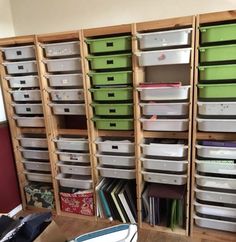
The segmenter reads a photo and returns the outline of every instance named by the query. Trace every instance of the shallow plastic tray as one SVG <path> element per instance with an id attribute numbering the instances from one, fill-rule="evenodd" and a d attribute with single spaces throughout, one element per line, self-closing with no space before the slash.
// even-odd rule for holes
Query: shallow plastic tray
<path id="1" fill-rule="evenodd" d="M 51 106 L 55 115 L 85 115 L 85 105 L 83 104 L 62 104 L 50 103 L 49 105 Z"/>
<path id="2" fill-rule="evenodd" d="M 6 66 L 7 72 L 9 74 L 22 74 L 37 73 L 37 65 L 36 61 L 25 61 L 23 62 L 6 62 L 2 64 L 5 66 Z"/>
<path id="3" fill-rule="evenodd" d="M 57 164 L 60 168 L 61 173 L 68 174 L 86 175 L 91 175 L 91 167 L 89 166 L 81 166 L 68 164 L 64 162 L 58 162 Z"/>
<path id="4" fill-rule="evenodd" d="M 57 148 L 60 150 L 65 150 L 82 151 L 88 151 L 89 149 L 89 144 L 87 139 L 73 138 L 61 137 L 57 137 L 59 138 L 52 140 L 57 143 Z"/>
<path id="5" fill-rule="evenodd" d="M 39 90 L 19 90 L 15 91 L 11 91 L 11 93 L 13 96 L 13 100 L 16 101 L 41 101 L 41 97 L 40 92 Z"/>
<path id="6" fill-rule="evenodd" d="M 189 94 L 189 90 L 190 86 L 183 86 L 179 87 L 157 87 L 159 88 L 153 87 L 145 87 L 147 88 L 140 87 L 136 89 L 140 92 L 140 99 L 144 101 L 154 101 L 169 100 L 173 101 L 174 100 L 184 100 L 188 99 Z"/>
<path id="7" fill-rule="evenodd" d="M 98 158 L 100 165 L 108 166 L 125 167 L 135 167 L 135 157 L 133 156 L 127 156 L 109 155 L 97 154 L 96 157 L 98 157 Z"/>
<path id="8" fill-rule="evenodd" d="M 141 105 L 143 115 L 155 115 L 172 116 L 185 116 L 188 114 L 189 104 L 187 103 L 140 103 L 140 107 Z"/>
<path id="9" fill-rule="evenodd" d="M 200 131 L 217 132 L 236 132 L 236 119 L 197 119 L 198 126 L 198 130 Z"/>
<path id="10" fill-rule="evenodd" d="M 133 130 L 134 128 L 134 123 L 133 119 L 117 118 L 115 119 L 114 117 L 113 119 L 99 118 L 96 117 L 92 119 L 96 124 L 96 128 L 98 129 L 105 130 Z"/>
<path id="11" fill-rule="evenodd" d="M 13 119 L 15 119 L 17 123 L 18 126 L 21 127 L 45 127 L 44 117 L 24 117 L 16 116 L 17 115 L 13 116 Z"/>
<path id="12" fill-rule="evenodd" d="M 187 170 L 188 162 L 189 161 L 178 161 L 168 160 L 150 159 L 141 157 L 143 158 L 139 159 L 143 162 L 143 168 L 149 170 L 153 170 L 168 171 L 179 172 L 183 172 Z"/>
<path id="13" fill-rule="evenodd" d="M 14 107 L 16 115 L 17 114 L 41 114 L 41 115 L 43 114 L 43 110 L 41 102 L 40 104 L 20 104 L 12 103 L 13 108 Z"/>
<path id="14" fill-rule="evenodd" d="M 84 101 L 84 93 L 83 89 L 66 89 L 58 90 L 54 89 L 50 89 L 48 90 L 51 96 L 52 101 Z"/>
<path id="15" fill-rule="evenodd" d="M 236 102 L 198 102 L 198 113 L 201 115 L 209 115 L 222 116 L 226 115 L 226 116 L 230 115 L 232 116 L 236 116 Z"/>
<path id="16" fill-rule="evenodd" d="M 82 69 L 81 58 L 69 58 L 65 59 L 47 59 L 43 61 L 47 64 L 47 68 L 49 72 L 62 72 L 77 71 L 81 71 Z"/>
<path id="17" fill-rule="evenodd" d="M 49 160 L 49 154 L 48 150 L 39 150 L 27 149 L 21 148 L 18 150 L 20 150 L 22 154 L 25 159 L 30 159 L 45 160 Z"/>
<path id="18" fill-rule="evenodd" d="M 181 64 L 188 64 L 190 61 L 191 48 L 183 48 L 181 49 L 159 50 L 151 51 L 146 51 L 138 53 L 139 65 L 142 66 L 149 66 L 162 65 Z"/>
<path id="19" fill-rule="evenodd" d="M 176 175 L 170 174 L 158 173 L 142 171 L 143 176 L 145 181 L 148 182 L 157 183 L 166 184 L 179 185 L 183 185 L 187 183 L 187 175 Z"/>
<path id="20" fill-rule="evenodd" d="M 94 107 L 95 115 L 102 116 L 129 116 L 133 115 L 133 105 L 132 103 L 128 103 L 122 104 L 123 103 L 115 104 L 108 104 L 92 103 L 91 105 Z"/>
<path id="21" fill-rule="evenodd" d="M 35 49 L 33 45 L 29 45 L 27 46 L 23 46 L 11 47 L 1 48 L 5 55 L 5 59 L 8 60 L 17 60 L 30 59 L 34 59 L 35 57 Z"/>
<path id="22" fill-rule="evenodd" d="M 158 131 L 187 131 L 189 126 L 189 122 L 188 119 L 159 119 L 153 120 L 155 119 L 149 119 L 141 118 L 140 121 L 142 122 L 143 130 Z"/>
<path id="23" fill-rule="evenodd" d="M 144 50 L 147 49 L 164 47 L 165 48 L 171 46 L 181 46 L 190 45 L 192 28 L 186 28 L 188 29 L 183 29 L 171 30 L 155 32 L 146 33 L 138 34 L 137 35 L 139 41 L 139 45 L 140 49 Z"/>
<path id="24" fill-rule="evenodd" d="M 28 161 L 25 160 L 21 162 L 24 164 L 25 169 L 29 170 L 40 171 L 51 171 L 51 167 L 49 162 L 44 162 Z"/>
<path id="25" fill-rule="evenodd" d="M 45 53 L 47 57 L 58 57 L 67 56 L 78 55 L 80 54 L 80 50 L 79 41 L 73 41 L 69 42 L 65 42 L 55 43 L 44 44 L 41 46 L 45 49 Z"/>
<path id="26" fill-rule="evenodd" d="M 8 80 L 11 88 L 18 88 L 35 87 L 39 87 L 39 77 L 37 76 L 29 76 L 13 77 L 8 76 L 4 78 L 7 80 Z"/>
<path id="27" fill-rule="evenodd" d="M 91 176 L 87 176 L 66 174 L 58 174 L 56 177 L 57 180 L 59 180 L 60 185 L 64 187 L 76 188 L 81 189 L 91 189 L 92 187 L 93 181 L 91 180 Z"/>
<path id="28" fill-rule="evenodd" d="M 16 139 L 20 140 L 20 145 L 23 147 L 40 148 L 47 148 L 48 146 L 47 140 L 46 138 L 42 138 L 26 137 L 22 135 L 23 136 L 20 136 Z"/>
<path id="29" fill-rule="evenodd" d="M 37 172 L 32 172 L 24 171 L 24 174 L 25 172 L 27 178 L 29 181 L 44 182 L 50 183 L 52 182 L 52 178 L 51 174 L 45 174 Z"/>
<path id="30" fill-rule="evenodd" d="M 67 152 L 63 152 L 57 151 L 56 153 L 58 154 L 59 158 L 59 160 L 64 161 L 74 162 L 83 163 L 90 163 L 90 157 L 88 153 L 83 153 Z"/>
<path id="31" fill-rule="evenodd" d="M 50 75 L 46 75 L 46 77 L 49 81 L 49 85 L 52 87 L 73 87 L 71 86 L 78 87 L 76 86 L 81 87 L 83 86 L 83 75 L 79 73 L 75 73 L 77 74 L 66 74 Z"/>
<path id="32" fill-rule="evenodd" d="M 130 170 L 125 169 L 113 168 L 109 168 L 98 166 L 97 168 L 99 171 L 101 176 L 104 177 L 114 178 L 125 179 L 135 179 L 136 175 L 135 169 L 128 169 Z"/>

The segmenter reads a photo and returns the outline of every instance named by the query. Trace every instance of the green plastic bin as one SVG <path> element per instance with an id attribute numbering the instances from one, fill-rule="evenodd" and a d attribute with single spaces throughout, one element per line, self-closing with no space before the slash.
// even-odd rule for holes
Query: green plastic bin
<path id="1" fill-rule="evenodd" d="M 91 72 L 88 74 L 91 78 L 92 82 L 93 85 L 97 86 L 104 85 L 108 85 L 131 84 L 132 82 L 132 71 L 120 71 L 118 72 L 105 72 L 99 73 L 95 72 Z"/>
<path id="2" fill-rule="evenodd" d="M 205 66 L 200 66 L 198 67 L 199 71 L 199 79 L 200 81 L 217 80 L 236 80 L 236 64 L 229 65 L 227 64 L 228 65 L 223 65 Z"/>
<path id="3" fill-rule="evenodd" d="M 236 44 L 232 45 L 225 45 L 206 47 L 201 47 L 199 48 L 200 56 L 200 62 L 208 62 L 225 61 L 229 61 L 236 60 Z"/>
<path id="4" fill-rule="evenodd" d="M 209 43 L 216 42 L 229 41 L 236 40 L 236 24 L 221 24 L 223 25 L 210 26 L 204 27 L 200 27 L 201 37 L 201 43 Z"/>
<path id="5" fill-rule="evenodd" d="M 132 88 L 130 87 L 121 87 L 117 88 L 104 88 L 90 89 L 90 90 L 93 94 L 93 100 L 98 101 L 121 101 L 132 100 L 133 98 Z"/>
<path id="6" fill-rule="evenodd" d="M 131 50 L 131 36 L 122 36 L 118 37 L 114 37 L 95 39 L 86 39 L 86 43 L 89 45 L 90 53 L 94 54 L 97 53 L 104 53 L 120 51 L 127 51 Z"/>
<path id="7" fill-rule="evenodd" d="M 114 55 L 96 56 L 89 56 L 86 58 L 90 61 L 91 67 L 91 69 L 97 70 L 106 69 L 125 68 L 127 68 L 131 67 L 132 59 L 131 60 L 132 55 L 130 54 L 120 54 L 118 55 Z"/>
<path id="8" fill-rule="evenodd" d="M 236 84 L 200 84 L 198 85 L 199 91 L 199 98 L 206 98 L 208 99 L 213 98 L 226 98 L 235 99 L 236 97 Z"/>
<path id="9" fill-rule="evenodd" d="M 100 118 L 95 117 L 95 118 L 91 119 L 95 122 L 96 126 L 97 129 L 106 130 L 133 130 L 134 128 L 134 124 L 133 119 L 110 119 Z"/>
<path id="10" fill-rule="evenodd" d="M 130 115 L 129 116 L 133 115 L 133 105 L 132 103 L 124 104 L 100 104 L 92 103 L 94 104 L 90 104 L 94 107 L 95 113 L 96 115 L 101 116 L 126 116 Z"/>

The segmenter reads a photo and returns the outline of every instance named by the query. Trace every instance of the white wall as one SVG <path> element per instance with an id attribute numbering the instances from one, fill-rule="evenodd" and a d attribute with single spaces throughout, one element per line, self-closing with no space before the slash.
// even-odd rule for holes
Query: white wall
<path id="1" fill-rule="evenodd" d="M 0 38 L 13 36 L 15 35 L 11 11 L 10 2 L 9 0 L 0 0 Z M 5 121 L 6 119 L 5 112 L 3 104 L 1 89 L 1 86 L 0 88 L 0 122 Z"/>
<path id="2" fill-rule="evenodd" d="M 10 0 L 11 3 L 16 35 L 24 35 L 26 34 L 54 32 L 84 28 L 113 25 L 127 23 L 160 19 L 181 16 L 194 15 L 192 14 L 236 9 L 236 0 Z"/>

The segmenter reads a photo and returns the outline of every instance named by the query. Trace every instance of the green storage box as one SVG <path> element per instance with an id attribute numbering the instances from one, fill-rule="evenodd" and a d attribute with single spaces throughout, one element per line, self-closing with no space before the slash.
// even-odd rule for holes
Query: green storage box
<path id="1" fill-rule="evenodd" d="M 201 42 L 202 44 L 205 43 L 217 42 L 228 41 L 236 40 L 236 24 L 224 24 L 215 26 L 200 27 L 201 37 Z"/>
<path id="2" fill-rule="evenodd" d="M 229 65 L 223 65 L 205 66 L 200 66 L 198 67 L 199 71 L 199 79 L 200 81 L 215 80 L 236 80 L 236 64 L 231 64 Z"/>
<path id="3" fill-rule="evenodd" d="M 214 98 L 221 98 L 236 99 L 236 84 L 200 84 L 198 85 L 199 91 L 199 98 L 209 98 L 207 99 Z"/>
<path id="4" fill-rule="evenodd" d="M 91 119 L 95 122 L 96 126 L 97 129 L 106 130 L 133 130 L 134 128 L 134 124 L 133 119 L 106 119 L 98 118 L 94 117 L 96 118 Z"/>
<path id="5" fill-rule="evenodd" d="M 96 86 L 103 85 L 108 85 L 131 84 L 132 82 L 132 71 L 120 71 L 118 72 L 105 72 L 99 73 L 95 72 L 91 72 L 88 74 L 91 78 L 92 82 L 92 84 Z"/>
<path id="6" fill-rule="evenodd" d="M 109 69 L 122 68 L 126 68 L 131 67 L 132 59 L 132 55 L 130 54 L 118 54 L 120 55 L 115 55 L 97 56 L 89 56 L 86 58 L 90 61 L 91 67 L 91 69 L 97 70 L 104 69 Z"/>
<path id="7" fill-rule="evenodd" d="M 133 98 L 132 88 L 130 87 L 121 87 L 117 88 L 104 88 L 90 89 L 90 90 L 93 94 L 93 100 L 98 101 L 121 101 L 132 100 Z"/>
<path id="8" fill-rule="evenodd" d="M 126 51 L 131 50 L 131 36 L 122 36 L 118 37 L 114 37 L 95 39 L 86 39 L 87 44 L 89 45 L 90 53 L 103 53 L 121 51 Z"/>
<path id="9" fill-rule="evenodd" d="M 132 103 L 124 104 L 99 104 L 93 103 L 92 105 L 94 108 L 96 116 L 97 115 L 104 116 L 124 116 L 133 115 L 133 105 Z"/>
<path id="10" fill-rule="evenodd" d="M 236 44 L 232 45 L 225 45 L 206 47 L 201 47 L 199 48 L 200 56 L 200 62 L 208 62 L 225 61 L 229 61 L 236 60 Z"/>

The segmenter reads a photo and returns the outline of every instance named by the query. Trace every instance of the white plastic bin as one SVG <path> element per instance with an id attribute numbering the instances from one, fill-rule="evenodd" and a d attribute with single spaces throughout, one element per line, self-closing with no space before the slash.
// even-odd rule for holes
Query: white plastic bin
<path id="1" fill-rule="evenodd" d="M 65 59 L 47 59 L 43 61 L 47 64 L 47 68 L 49 72 L 62 72 L 77 71 L 81 71 L 82 69 L 81 62 L 81 58 L 69 58 Z"/>
<path id="2" fill-rule="evenodd" d="M 138 34 L 137 35 L 139 42 L 139 48 L 143 50 L 147 49 L 164 47 L 175 46 L 181 46 L 190 45 L 192 28 L 187 28 L 185 29 L 181 29 L 162 31 L 154 32 Z"/>
<path id="3" fill-rule="evenodd" d="M 226 115 L 235 116 L 236 114 L 236 102 L 198 102 L 198 113 L 201 115 L 209 115 L 222 116 Z"/>
<path id="4" fill-rule="evenodd" d="M 9 84 L 11 88 L 24 88 L 39 87 L 39 80 L 38 76 L 28 76 L 16 77 L 12 77 L 8 76 L 4 78 L 9 81 Z"/>
<path id="5" fill-rule="evenodd" d="M 42 171 L 51 171 L 51 167 L 49 162 L 42 162 L 28 161 L 25 160 L 21 162 L 23 163 L 26 170 Z"/>
<path id="6" fill-rule="evenodd" d="M 50 183 L 52 182 L 52 178 L 51 174 L 46 174 L 37 172 L 33 172 L 25 171 L 24 172 L 26 176 L 29 181 L 44 182 Z"/>
<path id="7" fill-rule="evenodd" d="M 50 103 L 51 108 L 52 107 L 54 115 L 85 115 L 85 105 L 83 104 L 62 104 Z"/>
<path id="8" fill-rule="evenodd" d="M 197 154 L 199 157 L 206 158 L 223 159 L 236 159 L 236 148 L 232 147 L 224 147 L 210 146 L 206 146 L 198 145 L 196 146 L 197 150 Z"/>
<path id="9" fill-rule="evenodd" d="M 142 114 L 145 115 L 152 115 L 169 116 L 184 116 L 188 115 L 189 104 L 187 103 L 140 103 L 140 105 L 142 109 Z"/>
<path id="10" fill-rule="evenodd" d="M 58 174 L 56 177 L 57 180 L 59 180 L 60 185 L 64 187 L 76 188 L 81 189 L 91 189 L 92 187 L 93 181 L 91 180 L 91 176 L 87 176 L 67 174 Z"/>
<path id="11" fill-rule="evenodd" d="M 61 90 L 51 89 L 49 90 L 48 90 L 51 96 L 52 101 L 84 101 L 84 93 L 83 89 L 65 89 Z"/>
<path id="12" fill-rule="evenodd" d="M 134 153 L 134 142 L 130 140 L 125 138 L 121 139 L 117 138 L 99 138 L 94 142 L 97 144 L 98 148 L 98 152 L 103 153 L 101 152 L 118 153 L 116 154 L 123 153 Z"/>
<path id="13" fill-rule="evenodd" d="M 112 168 L 108 168 L 100 166 L 97 167 L 97 168 L 99 171 L 101 176 L 104 177 L 112 178 L 127 179 L 135 179 L 136 176 L 135 169 L 126 169 Z"/>
<path id="14" fill-rule="evenodd" d="M 98 157 L 99 163 L 100 165 L 105 166 L 123 167 L 135 167 L 135 157 L 133 156 L 123 156 L 109 155 L 97 154 L 96 157 Z"/>
<path id="15" fill-rule="evenodd" d="M 16 138 L 20 141 L 20 145 L 23 147 L 40 148 L 48 148 L 48 146 L 47 139 L 45 138 L 31 137 L 23 136 L 23 135 Z"/>
<path id="16" fill-rule="evenodd" d="M 39 90 L 19 90 L 15 91 L 10 91 L 10 92 L 13 96 L 13 100 L 16 101 L 41 101 L 41 97 L 40 92 Z"/>
<path id="17" fill-rule="evenodd" d="M 56 57 L 67 56 L 78 55 L 80 54 L 80 50 L 79 41 L 73 41 L 69 42 L 65 42 L 55 43 L 44 44 L 41 46 L 45 49 L 45 53 L 47 57 Z"/>
<path id="18" fill-rule="evenodd" d="M 57 164 L 60 168 L 61 173 L 68 174 L 86 175 L 91 175 L 91 167 L 89 166 L 85 166 L 71 165 L 75 163 L 70 164 L 63 162 L 58 162 Z"/>
<path id="19" fill-rule="evenodd" d="M 20 148 L 19 150 L 21 151 L 22 155 L 25 159 L 30 159 L 45 160 L 49 160 L 49 154 L 48 150 L 40 150 L 28 149 Z"/>
<path id="20" fill-rule="evenodd" d="M 13 103 L 12 106 L 14 107 L 16 115 L 17 114 L 37 114 L 42 115 L 43 113 L 43 111 L 42 104 L 19 104 Z"/>
<path id="21" fill-rule="evenodd" d="M 26 46 L 21 46 L 11 47 L 1 48 L 1 49 L 5 54 L 5 59 L 8 60 L 17 60 L 30 59 L 34 59 L 35 57 L 35 49 L 33 45 L 30 45 Z"/>
<path id="22" fill-rule="evenodd" d="M 6 62 L 2 64 L 5 66 L 6 66 L 7 72 L 9 74 L 24 74 L 33 73 L 37 73 L 37 62 L 35 61 L 26 61 L 22 62 Z"/>
<path id="23" fill-rule="evenodd" d="M 59 160 L 64 161 L 74 162 L 85 163 L 90 163 L 90 157 L 88 153 L 81 153 L 67 152 L 63 152 L 57 151 L 56 153 L 58 154 L 59 158 Z"/>
<path id="24" fill-rule="evenodd" d="M 140 87 L 136 89 L 140 92 L 140 99 L 144 101 L 162 101 L 167 100 L 171 101 L 176 100 L 184 100 L 188 99 L 189 94 L 189 90 L 190 86 L 182 86 L 178 87 Z"/>
<path id="25" fill-rule="evenodd" d="M 139 65 L 142 66 L 148 66 L 163 65 L 182 64 L 187 64 L 190 62 L 190 58 L 191 48 L 184 48 L 180 49 L 160 50 L 150 51 L 146 51 L 138 53 Z"/>
<path id="26" fill-rule="evenodd" d="M 13 116 L 13 119 L 16 120 L 18 127 L 45 127 L 44 117 L 24 117 L 16 116 L 17 115 Z"/>
<path id="27" fill-rule="evenodd" d="M 140 120 L 142 123 L 143 130 L 154 131 L 186 131 L 188 130 L 189 124 L 188 119 L 149 119 L 141 118 Z"/>
<path id="28" fill-rule="evenodd" d="M 187 170 L 188 162 L 189 161 L 183 161 L 165 160 L 153 159 L 143 158 L 142 156 L 141 160 L 143 163 L 143 168 L 149 170 L 156 170 L 165 171 L 180 172 L 184 172 Z"/>
<path id="29" fill-rule="evenodd" d="M 82 87 L 83 85 L 83 75 L 79 73 L 75 73 L 77 74 L 68 74 L 50 75 L 46 75 L 46 77 L 49 81 L 49 85 L 52 87 L 66 87 L 77 86 Z"/>
<path id="30" fill-rule="evenodd" d="M 58 150 L 65 150 L 82 151 L 88 151 L 89 149 L 89 147 L 88 140 L 84 138 L 75 138 L 61 137 L 56 138 L 58 139 L 54 139 L 54 142 L 56 142 Z"/>
<path id="31" fill-rule="evenodd" d="M 142 171 L 143 176 L 145 181 L 148 182 L 157 183 L 166 184 L 179 185 L 183 185 L 187 183 L 187 175 L 180 175 L 168 174 L 162 173 L 150 172 Z"/>
<path id="32" fill-rule="evenodd" d="M 198 130 L 200 131 L 215 132 L 236 132 L 236 119 L 197 119 L 198 126 Z"/>

